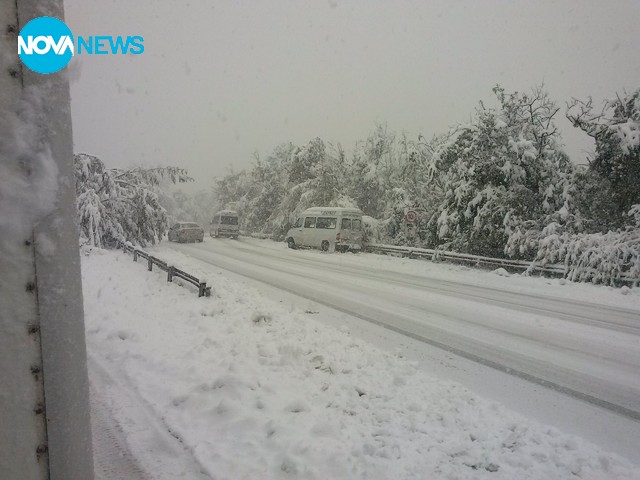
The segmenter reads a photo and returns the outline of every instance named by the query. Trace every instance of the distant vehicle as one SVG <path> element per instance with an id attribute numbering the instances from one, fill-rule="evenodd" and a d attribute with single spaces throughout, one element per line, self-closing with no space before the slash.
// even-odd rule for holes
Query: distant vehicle
<path id="1" fill-rule="evenodd" d="M 210 237 L 218 237 L 223 236 L 237 239 L 239 234 L 239 218 L 237 212 L 230 210 L 223 210 L 216 213 L 211 221 L 210 232 Z"/>
<path id="2" fill-rule="evenodd" d="M 362 221 L 363 212 L 358 209 L 334 207 L 313 207 L 304 211 L 296 221 L 294 225 L 288 232 L 285 238 L 289 248 L 305 247 L 318 248 L 324 251 L 361 251 L 363 234 Z"/>
<path id="3" fill-rule="evenodd" d="M 204 229 L 196 223 L 188 222 L 178 222 L 171 227 L 168 233 L 168 240 L 170 241 L 183 243 L 186 242 L 203 242 L 204 234 Z"/>

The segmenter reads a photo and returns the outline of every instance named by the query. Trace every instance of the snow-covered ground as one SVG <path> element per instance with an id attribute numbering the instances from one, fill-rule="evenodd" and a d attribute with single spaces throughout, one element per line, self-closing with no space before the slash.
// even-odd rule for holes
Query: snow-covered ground
<path id="1" fill-rule="evenodd" d="M 105 408 L 118 423 L 119 437 L 151 478 L 191 478 L 200 470 L 215 479 L 271 478 L 462 479 L 639 479 L 640 470 L 619 456 L 605 452 L 582 439 L 518 415 L 495 401 L 486 400 L 456 383 L 435 378 L 395 352 L 377 348 L 354 336 L 346 326 L 333 327 L 318 321 L 314 310 L 306 310 L 211 268 L 207 280 L 215 295 L 198 299 L 192 288 L 166 283 L 164 272 L 151 273 L 122 253 L 97 250 L 83 257 L 83 279 L 91 382 L 94 393 L 110 392 L 95 408 Z M 358 258 L 326 256 L 322 261 L 363 261 Z M 478 282 L 490 282 L 491 274 L 479 272 Z M 623 297 L 630 307 L 637 299 L 634 292 Z M 398 260 L 380 258 L 380 262 Z"/>

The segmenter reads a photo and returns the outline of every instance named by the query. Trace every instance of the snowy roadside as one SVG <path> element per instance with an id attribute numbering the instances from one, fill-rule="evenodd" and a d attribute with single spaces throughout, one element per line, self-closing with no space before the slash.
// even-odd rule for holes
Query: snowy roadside
<path id="1" fill-rule="evenodd" d="M 563 478 L 604 479 L 640 478 L 640 471 L 620 457 L 602 451 L 579 438 L 530 421 L 453 383 L 440 381 L 423 374 L 407 360 L 375 348 L 351 336 L 346 328 L 336 329 L 315 321 L 312 314 L 292 307 L 225 278 L 221 273 L 199 272 L 177 263 L 195 275 L 206 274 L 215 294 L 199 300 L 192 289 L 166 283 L 163 272 L 150 273 L 122 253 L 97 250 L 82 259 L 88 349 L 91 356 L 124 384 L 130 385 L 163 424 L 167 426 L 212 477 L 233 479 L 246 478 L 424 478 L 559 479 Z M 149 446 L 132 435 L 128 439 L 133 453 L 147 451 Z"/>

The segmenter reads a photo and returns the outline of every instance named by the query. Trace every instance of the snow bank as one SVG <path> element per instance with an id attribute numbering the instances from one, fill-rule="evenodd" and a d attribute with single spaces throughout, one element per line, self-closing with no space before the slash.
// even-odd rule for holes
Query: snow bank
<path id="1" fill-rule="evenodd" d="M 640 471 L 621 458 L 603 451 L 579 438 L 530 421 L 476 395 L 457 384 L 432 379 L 403 358 L 376 349 L 350 335 L 348 329 L 334 329 L 318 322 L 309 314 L 225 278 L 218 270 L 208 272 L 216 296 L 197 299 L 190 291 L 168 283 L 160 272 L 150 273 L 120 252 L 83 256 L 83 275 L 89 351 L 108 369 L 126 378 L 208 473 L 216 479 L 283 478 L 320 479 L 333 478 L 402 479 L 445 478 L 468 479 L 625 479 L 640 478 Z M 142 450 L 146 445 L 131 445 Z"/>

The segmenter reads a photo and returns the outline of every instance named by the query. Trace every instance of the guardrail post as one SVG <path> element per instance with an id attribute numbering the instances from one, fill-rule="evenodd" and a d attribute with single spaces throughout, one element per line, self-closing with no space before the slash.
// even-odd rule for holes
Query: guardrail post
<path id="1" fill-rule="evenodd" d="M 174 268 L 173 266 L 169 266 L 167 270 L 167 280 L 168 282 L 172 282 L 172 280 L 174 273 Z"/>
<path id="2" fill-rule="evenodd" d="M 150 255 L 148 258 L 148 271 L 152 271 L 153 265 L 152 259 Z"/>
<path id="3" fill-rule="evenodd" d="M 202 282 L 199 284 L 199 288 L 198 297 L 200 297 L 205 296 L 207 288 L 206 285 L 206 283 Z"/>
<path id="4" fill-rule="evenodd" d="M 136 262 L 137 262 L 138 254 L 138 250 L 136 249 L 134 249 L 133 254 L 133 261 Z"/>

